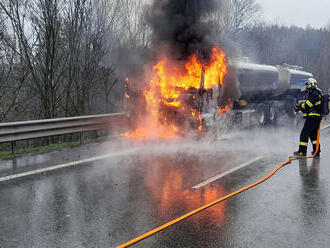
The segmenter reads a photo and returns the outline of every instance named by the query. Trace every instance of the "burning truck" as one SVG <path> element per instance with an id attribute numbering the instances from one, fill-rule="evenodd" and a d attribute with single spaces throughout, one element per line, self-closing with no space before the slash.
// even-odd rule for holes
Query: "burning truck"
<path id="1" fill-rule="evenodd" d="M 151 75 L 142 86 L 136 87 L 135 83 L 127 80 L 127 90 L 125 94 L 127 101 L 127 110 L 131 120 L 133 131 L 126 132 L 122 135 L 139 139 L 156 138 L 169 138 L 204 134 L 211 130 L 215 130 L 227 126 L 231 127 L 234 125 L 242 127 L 250 126 L 256 123 L 261 126 L 276 123 L 279 116 L 284 114 L 294 118 L 293 104 L 295 99 L 303 98 L 303 92 L 304 82 L 309 78 L 314 76 L 310 73 L 303 71 L 301 67 L 288 65 L 274 66 L 255 64 L 242 60 L 228 60 L 224 51 L 217 46 L 214 46 L 207 61 L 201 61 L 196 53 L 189 57 L 187 61 L 174 60 L 164 55 L 152 68 Z"/>
<path id="2" fill-rule="evenodd" d="M 214 31 L 215 27 L 211 17 L 224 11 L 218 0 L 152 0 L 149 10 L 145 12 L 144 17 L 151 30 L 150 37 L 150 46 L 141 50 L 142 54 L 133 58 L 133 66 L 125 66 L 125 75 L 129 75 L 126 94 L 127 104 L 127 109 L 132 125 L 132 131 L 127 132 L 122 135 L 139 139 L 172 138 L 193 135 L 201 135 L 227 126 L 231 127 L 235 125 L 244 127 L 256 122 L 260 125 L 274 124 L 278 116 L 283 113 L 293 116 L 293 100 L 302 96 L 303 81 L 314 76 L 298 67 L 286 66 L 271 66 L 255 64 L 240 60 L 229 59 L 223 49 L 233 56 L 237 53 L 234 42 L 224 37 L 219 37 L 219 33 Z M 131 56 L 129 52 L 124 60 L 126 65 L 126 61 Z M 216 45 L 219 40 L 221 47 Z"/>
<path id="3" fill-rule="evenodd" d="M 134 132 L 128 132 L 123 135 L 125 136 L 140 138 L 153 138 L 157 137 L 166 138 L 180 137 L 184 135 L 200 133 L 204 131 L 204 125 L 202 115 L 206 106 L 216 108 L 217 104 L 217 96 L 221 89 L 228 71 L 228 65 L 225 53 L 218 46 L 214 46 L 207 61 L 201 61 L 197 53 L 193 54 L 186 60 L 177 60 L 165 55 L 153 66 L 150 73 L 151 77 L 146 79 L 146 81 L 140 89 L 135 87 L 133 82 L 128 81 L 127 88 L 126 97 L 128 101 L 128 112 L 136 127 Z M 228 102 L 227 108 L 230 109 L 231 102 Z"/>

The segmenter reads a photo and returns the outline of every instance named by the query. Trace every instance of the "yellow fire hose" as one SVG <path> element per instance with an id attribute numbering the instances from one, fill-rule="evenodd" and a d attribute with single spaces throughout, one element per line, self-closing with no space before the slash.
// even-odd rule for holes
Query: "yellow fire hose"
<path id="1" fill-rule="evenodd" d="M 317 145 L 315 153 L 311 156 L 290 156 L 287 161 L 278 166 L 270 173 L 265 177 L 249 185 L 238 190 L 223 197 L 205 205 L 190 212 L 165 224 L 154 229 L 119 246 L 116 248 L 125 248 L 137 243 L 175 224 L 202 211 L 207 209 L 215 205 L 232 197 L 250 189 L 266 181 L 282 168 L 286 165 L 291 164 L 292 161 L 298 159 L 303 159 L 314 158 L 317 154 L 319 150 L 320 144 L 320 140 L 321 124 L 318 131 L 317 140 Z"/>

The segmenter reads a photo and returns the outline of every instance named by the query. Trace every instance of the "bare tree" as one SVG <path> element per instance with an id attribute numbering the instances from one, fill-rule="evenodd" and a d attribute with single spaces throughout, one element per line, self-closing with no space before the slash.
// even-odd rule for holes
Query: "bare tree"
<path id="1" fill-rule="evenodd" d="M 230 0 L 230 4 L 232 7 L 232 25 L 234 29 L 234 31 L 238 32 L 250 29 L 251 25 L 255 24 L 259 17 L 260 11 L 260 7 L 256 2 L 255 0 Z"/>
<path id="2" fill-rule="evenodd" d="M 35 46 L 29 49 L 32 53 L 29 58 L 33 64 L 30 69 L 33 73 L 35 82 L 34 86 L 40 98 L 41 102 L 42 116 L 45 118 L 55 118 L 58 114 L 58 107 L 61 97 L 61 92 L 60 92 L 62 80 L 66 69 L 65 63 L 67 55 L 62 48 L 61 28 L 60 5 L 59 0 L 36 0 L 36 4 L 30 4 L 31 18 L 31 24 L 36 41 Z"/>
<path id="3" fill-rule="evenodd" d="M 14 10 L 16 9 L 16 14 L 18 11 L 19 2 L 2 2 L 0 5 L 0 68 L 0 121 L 18 119 L 20 118 L 22 112 L 26 111 L 26 108 L 21 108 L 27 100 L 22 92 L 29 74 L 29 71 L 21 58 L 20 50 L 17 47 L 17 36 L 15 32 L 12 32 L 12 29 L 17 27 L 19 22 L 24 24 L 24 19 L 23 17 L 18 20 Z M 12 28 L 9 28 L 10 24 Z"/>
<path id="4" fill-rule="evenodd" d="M 260 14 L 260 7 L 255 0 L 223 0 L 219 2 L 218 9 L 207 18 L 213 23 L 213 27 L 214 31 L 218 37 L 228 37 L 235 36 L 240 33 L 248 30 L 259 20 Z"/>
<path id="5" fill-rule="evenodd" d="M 64 63 L 61 63 L 65 54 L 61 53 L 60 22 L 59 4 L 58 0 L 42 0 L 28 1 L 8 0 L 4 3 L 0 3 L 0 6 L 10 20 L 11 26 L 18 44 L 18 52 L 20 56 L 20 64 L 25 66 L 26 71 L 30 71 L 31 79 L 29 82 L 29 86 L 39 98 L 40 104 L 40 117 L 45 118 L 52 118 L 57 116 L 57 109 L 60 97 L 58 90 L 65 68 Z"/>
<path id="6" fill-rule="evenodd" d="M 120 23 L 122 31 L 122 38 L 123 36 L 122 43 L 128 48 L 134 48 L 149 47 L 151 40 L 151 27 L 147 23 L 145 18 L 145 14 L 149 9 L 149 7 L 144 0 L 121 0 L 120 3 Z"/>
<path id="7" fill-rule="evenodd" d="M 66 115 L 84 114 L 90 112 L 90 98 L 91 90 L 99 84 L 104 85 L 104 76 L 108 79 L 108 73 L 104 68 L 108 67 L 111 72 L 113 72 L 112 65 L 105 61 L 104 57 L 109 54 L 114 47 L 118 46 L 116 42 L 116 35 L 118 31 L 119 4 L 119 0 L 106 1 L 106 0 L 97 1 L 93 0 L 73 0 L 67 7 L 65 21 L 65 30 L 68 47 L 68 51 L 69 57 L 68 64 L 65 111 Z M 105 75 L 100 75 L 100 73 L 105 73 Z M 103 68 L 101 71 L 99 67 Z"/>

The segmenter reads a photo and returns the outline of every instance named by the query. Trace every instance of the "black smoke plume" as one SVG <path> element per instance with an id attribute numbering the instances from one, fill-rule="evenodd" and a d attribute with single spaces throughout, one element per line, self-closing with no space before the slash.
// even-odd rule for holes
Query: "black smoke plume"
<path id="1" fill-rule="evenodd" d="M 216 0 L 153 0 L 153 4 L 151 10 L 148 14 L 147 20 L 153 31 L 152 39 L 154 47 L 168 46 L 171 55 L 175 58 L 185 60 L 194 53 L 197 52 L 200 59 L 207 59 L 213 45 L 210 40 L 211 30 L 211 26 L 205 20 L 208 15 L 217 9 Z"/>

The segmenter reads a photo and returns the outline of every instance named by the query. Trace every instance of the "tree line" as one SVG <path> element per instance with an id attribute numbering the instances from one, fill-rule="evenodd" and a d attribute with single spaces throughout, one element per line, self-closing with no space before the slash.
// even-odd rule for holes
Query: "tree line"
<path id="1" fill-rule="evenodd" d="M 141 33 L 142 24 L 138 16 L 142 10 L 142 1 L 118 0 L 5 0 L 0 2 L 0 121 L 52 118 L 63 116 L 70 116 L 110 112 L 115 111 L 120 108 L 123 86 L 122 80 L 116 73 L 116 51 L 122 47 L 133 47 L 143 42 L 143 29 Z"/>
<path id="2" fill-rule="evenodd" d="M 0 5 L 0 122 L 61 117 L 114 112 L 122 110 L 125 84 L 125 67 L 133 68 L 140 63 L 138 56 L 152 46 L 151 33 L 152 31 L 146 20 L 146 14 L 151 8 L 146 0 L 1 0 Z M 329 88 L 330 74 L 330 28 L 321 29 L 289 27 L 277 25 L 267 25 L 261 22 L 261 10 L 254 0 L 221 0 L 219 4 L 219 10 L 204 18 L 212 24 L 214 43 L 220 44 L 232 56 L 248 56 L 257 62 L 274 65 L 286 63 L 303 66 L 307 71 L 313 72 L 324 90 Z"/>
<path id="3" fill-rule="evenodd" d="M 261 63 L 273 65 L 278 65 L 286 63 L 292 65 L 302 66 L 307 71 L 312 72 L 319 83 L 319 87 L 327 91 L 330 87 L 330 25 L 328 28 L 314 29 L 310 27 L 300 28 L 294 26 L 288 27 L 276 25 L 261 25 L 261 24 L 252 28 L 247 34 L 247 42 L 245 42 L 247 48 L 246 55 Z"/>

